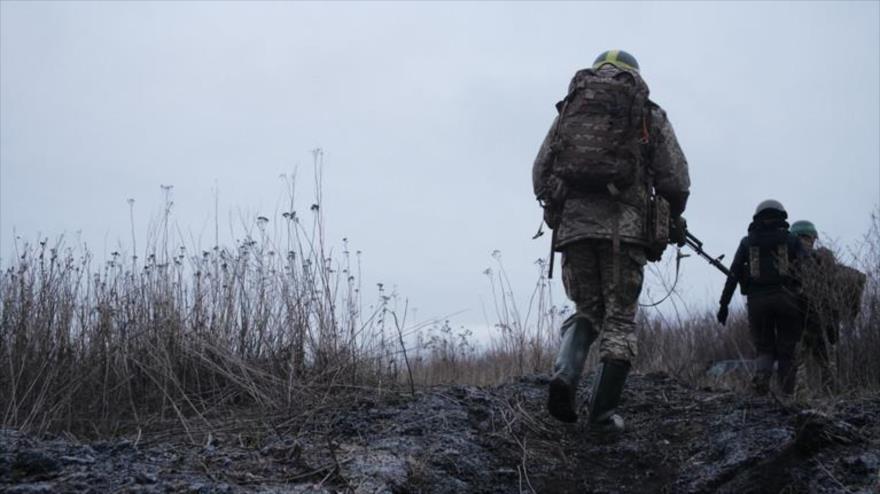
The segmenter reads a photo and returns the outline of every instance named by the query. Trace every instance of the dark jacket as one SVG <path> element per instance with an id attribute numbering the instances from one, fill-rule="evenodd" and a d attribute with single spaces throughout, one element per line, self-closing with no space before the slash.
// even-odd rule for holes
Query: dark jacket
<path id="1" fill-rule="evenodd" d="M 798 239 L 788 231 L 788 223 L 783 220 L 776 220 L 768 222 L 760 222 L 756 220 L 750 224 L 748 236 L 742 237 L 730 267 L 730 276 L 727 280 L 719 303 L 724 306 L 728 306 L 738 283 L 741 288 L 741 293 L 750 297 L 783 291 L 788 291 L 794 294 L 800 292 L 800 279 L 799 272 L 801 265 L 807 254 Z M 773 279 L 753 278 L 749 248 L 781 242 L 785 244 L 788 264 L 781 275 Z"/>

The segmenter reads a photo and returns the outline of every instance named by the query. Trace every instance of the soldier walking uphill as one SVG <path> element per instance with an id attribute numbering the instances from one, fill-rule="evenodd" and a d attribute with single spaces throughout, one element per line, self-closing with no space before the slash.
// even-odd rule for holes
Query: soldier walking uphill
<path id="1" fill-rule="evenodd" d="M 728 316 L 728 307 L 738 282 L 742 293 L 746 295 L 750 332 L 757 351 L 756 372 L 753 382 L 754 389 L 760 396 L 768 393 L 774 361 L 778 363 L 778 382 L 783 394 L 793 395 L 796 380 L 795 351 L 802 332 L 802 317 L 799 295 L 800 285 L 797 274 L 805 254 L 801 244 L 796 237 L 789 232 L 787 213 L 780 202 L 770 199 L 760 203 L 757 207 L 746 236 L 741 240 L 730 268 L 730 273 L 722 293 L 717 319 L 721 324 L 725 324 Z"/>
<path id="2" fill-rule="evenodd" d="M 643 268 L 647 260 L 658 260 L 669 237 L 668 233 L 659 248 L 648 241 L 648 225 L 658 223 L 657 216 L 648 217 L 650 204 L 661 204 L 653 210 L 667 213 L 666 226 L 671 213 L 679 244 L 684 243 L 684 222 L 680 216 L 685 208 L 690 186 L 687 163 L 664 111 L 648 98 L 648 87 L 641 77 L 636 59 L 624 51 L 612 50 L 599 55 L 592 67 L 575 73 L 566 97 L 556 105 L 559 113 L 546 137 L 533 166 L 533 190 L 544 207 L 545 221 L 554 231 L 553 249 L 562 252 L 562 276 L 566 292 L 578 311 L 562 324 L 562 340 L 549 389 L 548 408 L 551 415 L 565 422 L 577 421 L 576 392 L 591 343 L 600 338 L 600 362 L 590 402 L 590 425 L 600 429 L 621 430 L 624 422 L 615 412 L 633 359 L 637 351 L 634 321 L 643 280 Z"/>
<path id="3" fill-rule="evenodd" d="M 801 274 L 803 289 L 802 309 L 804 330 L 798 354 L 797 387 L 799 395 L 804 395 L 807 389 L 809 363 L 818 369 L 822 391 L 834 391 L 836 387 L 833 351 L 839 337 L 839 328 L 842 323 L 851 322 L 858 314 L 866 277 L 859 271 L 839 263 L 831 250 L 823 247 L 815 248 L 819 233 L 810 221 L 801 220 L 792 224 L 790 232 L 799 239 L 807 255 Z"/>
<path id="4" fill-rule="evenodd" d="M 797 363 L 797 386 L 800 395 L 807 384 L 807 362 L 812 360 L 817 366 L 821 376 L 822 387 L 827 390 L 832 389 L 834 376 L 830 351 L 832 346 L 837 340 L 837 322 L 840 316 L 838 308 L 831 303 L 829 282 L 833 277 L 833 270 L 837 260 L 829 249 L 813 249 L 819 233 L 810 221 L 798 221 L 792 224 L 791 233 L 799 239 L 808 257 L 802 273 L 803 291 L 802 308 L 804 328 Z"/>

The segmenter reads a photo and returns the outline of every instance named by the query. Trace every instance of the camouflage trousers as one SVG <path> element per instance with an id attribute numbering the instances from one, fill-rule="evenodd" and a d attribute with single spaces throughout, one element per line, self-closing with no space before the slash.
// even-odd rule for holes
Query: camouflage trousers
<path id="1" fill-rule="evenodd" d="M 635 332 L 635 317 L 643 281 L 643 270 L 646 263 L 645 248 L 633 244 L 621 243 L 617 255 L 614 251 L 610 240 L 587 240 L 572 244 L 564 249 L 562 259 L 562 277 L 567 296 L 575 303 L 577 312 L 588 320 L 600 339 L 600 359 L 604 361 L 614 359 L 631 362 L 637 354 L 637 340 Z"/>

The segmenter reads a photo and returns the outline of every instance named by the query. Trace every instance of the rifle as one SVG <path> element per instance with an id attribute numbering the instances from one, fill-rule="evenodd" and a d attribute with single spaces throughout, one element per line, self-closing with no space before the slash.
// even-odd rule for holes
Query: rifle
<path id="1" fill-rule="evenodd" d="M 703 243 L 691 233 L 686 231 L 685 234 L 686 238 L 685 239 L 686 243 L 689 247 L 728 277 L 731 275 L 730 271 L 720 262 L 724 257 L 724 253 L 716 258 L 712 257 L 704 251 L 702 247 Z"/>

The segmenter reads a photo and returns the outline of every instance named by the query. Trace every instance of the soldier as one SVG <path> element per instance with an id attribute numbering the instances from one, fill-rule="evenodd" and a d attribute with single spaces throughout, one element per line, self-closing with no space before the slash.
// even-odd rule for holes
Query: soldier
<path id="1" fill-rule="evenodd" d="M 799 394 L 804 391 L 807 384 L 807 361 L 813 361 L 819 369 L 823 389 L 830 389 L 833 385 L 834 373 L 831 368 L 830 349 L 837 339 L 837 309 L 828 305 L 827 291 L 830 287 L 825 283 L 829 278 L 830 270 L 836 262 L 833 253 L 827 249 L 813 249 L 819 233 L 810 221 L 797 221 L 791 225 L 791 233 L 797 236 L 808 255 L 808 260 L 805 264 L 803 272 L 803 290 L 802 311 L 804 315 L 803 324 L 804 328 L 798 360 L 797 379 Z"/>
<path id="2" fill-rule="evenodd" d="M 754 391 L 761 396 L 768 393 L 774 362 L 778 364 L 778 384 L 785 395 L 793 395 L 796 380 L 795 351 L 802 332 L 802 314 L 798 292 L 800 288 L 797 271 L 805 254 L 802 244 L 789 231 L 787 213 L 780 202 L 770 199 L 762 202 L 757 206 L 752 222 L 748 228 L 748 235 L 742 238 L 730 267 L 730 273 L 722 293 L 717 319 L 723 326 L 728 318 L 728 306 L 738 282 L 743 294 L 747 296 L 747 308 L 751 335 L 757 351 L 756 372 L 753 382 Z"/>
<path id="3" fill-rule="evenodd" d="M 823 247 L 814 248 L 819 234 L 811 221 L 800 220 L 792 224 L 791 233 L 797 236 L 808 256 L 803 269 L 803 290 L 802 311 L 804 315 L 803 324 L 804 328 L 798 360 L 797 381 L 799 395 L 806 391 L 808 364 L 813 363 L 818 369 L 823 391 L 830 392 L 836 388 L 834 363 L 832 355 L 839 336 L 839 327 L 844 320 L 853 318 L 857 315 L 865 279 L 864 274 L 839 263 L 831 250 Z"/>
<path id="4" fill-rule="evenodd" d="M 532 170 L 534 192 L 545 208 L 545 221 L 554 231 L 553 250 L 562 252 L 562 276 L 566 293 L 576 306 L 576 313 L 562 324 L 562 340 L 549 388 L 548 411 L 557 419 L 567 422 L 577 421 L 576 391 L 590 346 L 600 338 L 600 364 L 595 377 L 589 412 L 591 427 L 616 431 L 623 430 L 623 420 L 615 413 L 637 346 L 634 320 L 647 259 L 658 260 L 671 235 L 682 246 L 684 242 L 684 222 L 681 216 L 689 194 L 688 166 L 665 112 L 648 98 L 648 90 L 633 56 L 621 50 L 602 52 L 591 68 L 576 72 L 569 86 L 568 95 L 556 105 L 558 114 L 539 151 Z M 666 234 L 659 249 L 648 243 L 649 204 L 666 204 L 656 209 L 671 214 L 675 235 Z"/>

